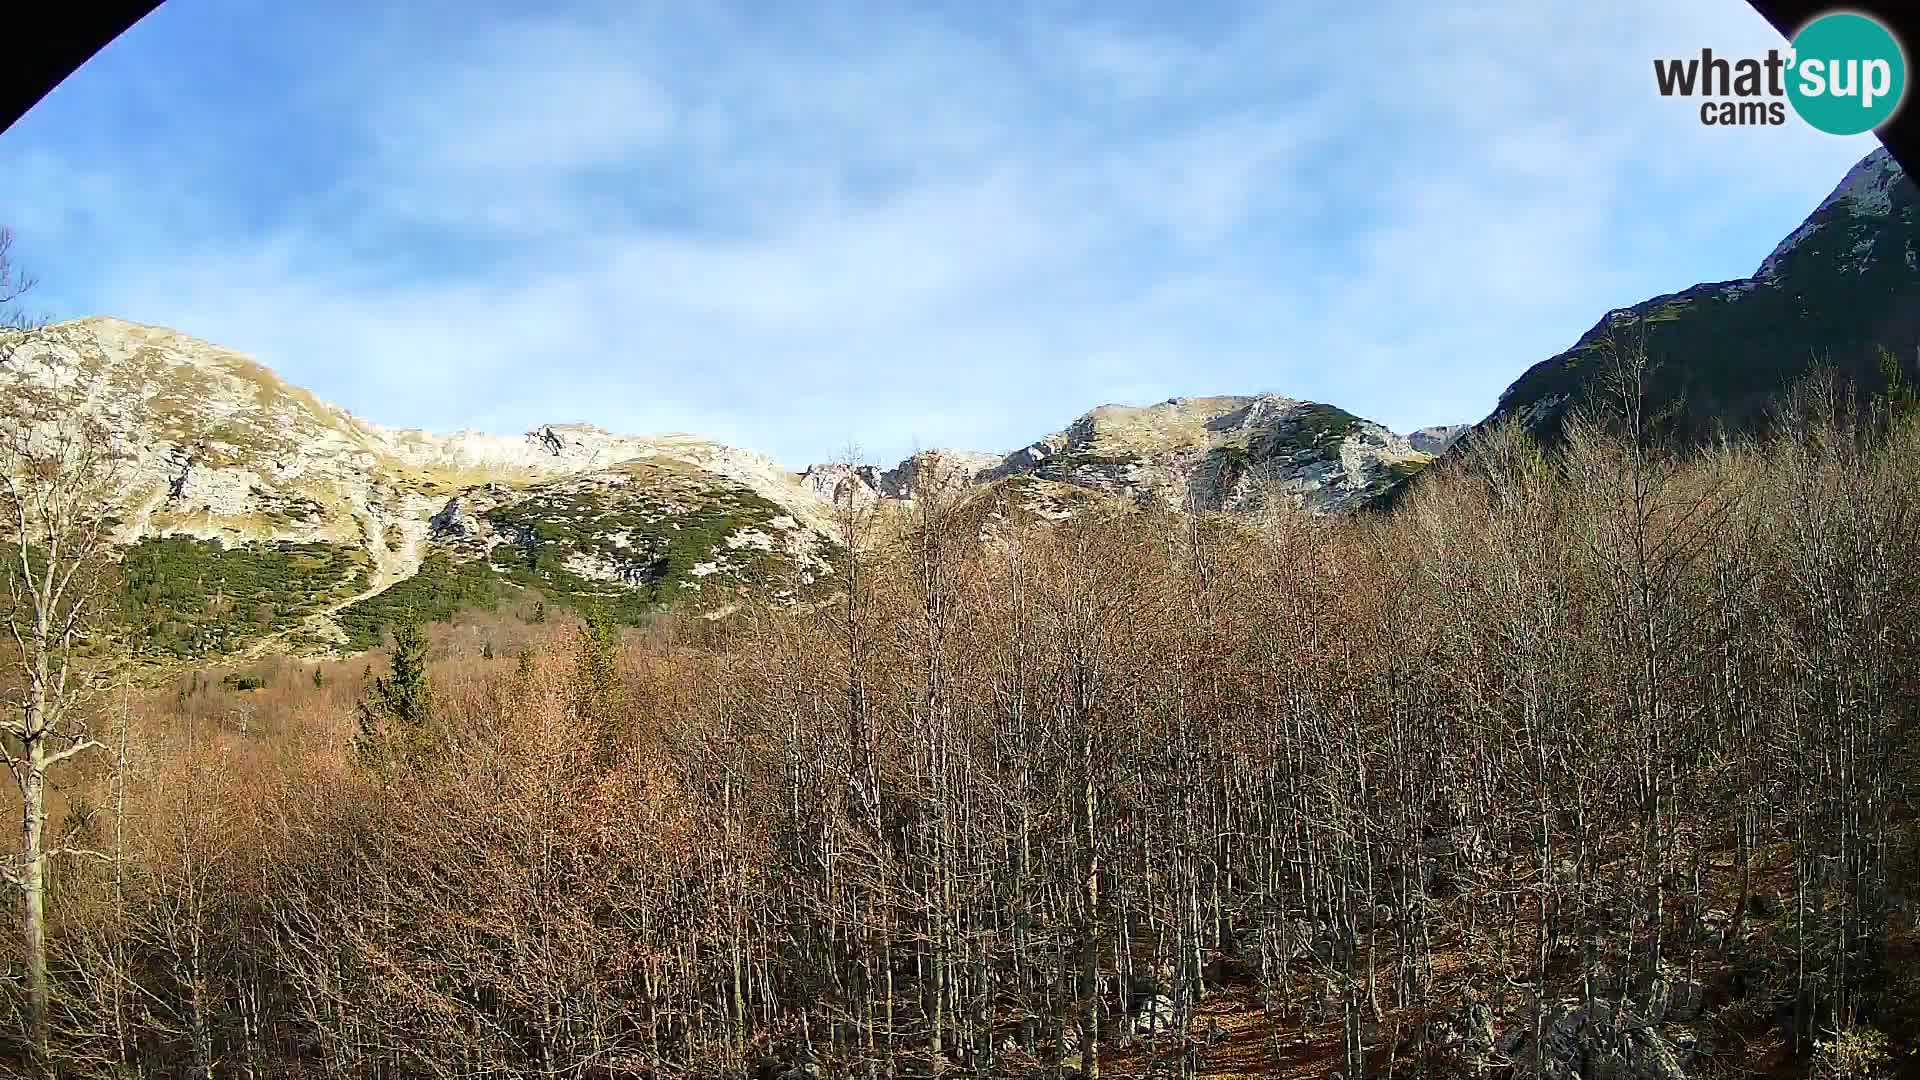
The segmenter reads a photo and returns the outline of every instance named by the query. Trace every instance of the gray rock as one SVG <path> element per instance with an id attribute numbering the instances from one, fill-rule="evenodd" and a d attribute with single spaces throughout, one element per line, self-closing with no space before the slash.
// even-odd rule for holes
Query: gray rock
<path id="1" fill-rule="evenodd" d="M 1715 1048 L 1711 1041 L 1695 1032 L 1681 1031 L 1673 1034 L 1668 1040 L 1672 1045 L 1676 1058 L 1681 1066 L 1688 1069 L 1697 1068 L 1714 1055 Z"/>
<path id="2" fill-rule="evenodd" d="M 1482 1002 L 1470 1002 L 1463 1011 L 1458 1024 L 1461 1034 L 1461 1046 L 1469 1061 L 1483 1061 L 1491 1055 L 1498 1041 L 1493 1010 Z"/>
<path id="3" fill-rule="evenodd" d="M 436 540 L 464 538 L 473 534 L 475 530 L 474 519 L 466 510 L 461 498 L 457 496 L 450 499 L 441 510 L 429 519 L 429 534 Z"/>
<path id="4" fill-rule="evenodd" d="M 1440 454 L 1471 429 L 1470 424 L 1452 424 L 1450 425 L 1435 425 L 1422 428 L 1408 434 L 1407 439 L 1412 448 L 1421 452 L 1436 455 Z"/>
<path id="5" fill-rule="evenodd" d="M 1689 1021 L 1700 1017 L 1705 1005 L 1706 989 L 1703 983 L 1676 972 L 1663 971 L 1653 982 L 1648 995 L 1647 1012 L 1656 1021 Z"/>
<path id="6" fill-rule="evenodd" d="M 1158 994 L 1139 1001 L 1132 1019 L 1132 1029 L 1136 1034 L 1151 1035 L 1173 1030 L 1177 1022 L 1177 1006 L 1172 998 L 1163 994 Z"/>
<path id="7" fill-rule="evenodd" d="M 1623 1014 L 1618 1025 L 1614 1023 L 1611 1004 L 1598 1003 L 1592 1013 L 1581 1007 L 1564 1005 L 1553 1010 L 1545 1034 L 1545 1074 L 1534 1077 L 1530 1024 L 1519 1025 L 1523 1036 L 1510 1055 L 1521 1071 L 1517 1074 L 1541 1080 L 1687 1080 L 1679 1048 L 1662 1038 L 1651 1024 L 1631 1013 Z"/>
<path id="8" fill-rule="evenodd" d="M 1358 933 L 1367 934 L 1376 929 L 1390 926 L 1394 923 L 1395 913 L 1393 907 L 1386 904 L 1362 905 L 1354 914 L 1355 929 Z"/>

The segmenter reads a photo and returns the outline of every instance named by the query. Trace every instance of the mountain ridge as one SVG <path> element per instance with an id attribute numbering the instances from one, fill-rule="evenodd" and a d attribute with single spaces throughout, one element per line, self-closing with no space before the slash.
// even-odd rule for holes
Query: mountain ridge
<path id="1" fill-rule="evenodd" d="M 1176 398 L 1146 406 L 1104 405 L 1012 453 L 955 450 L 921 451 L 893 466 L 817 465 L 794 471 L 756 452 L 685 433 L 628 436 L 582 422 L 542 424 L 516 436 L 465 429 L 445 434 L 375 423 L 284 380 L 258 359 L 164 328 L 94 315 L 46 327 L 0 371 L 0 414 L 23 414 L 27 398 L 54 390 L 81 394 L 80 409 L 114 433 L 131 460 L 119 537 L 139 586 L 133 604 L 155 650 L 181 655 L 258 650 L 273 642 L 320 649 L 366 646 L 385 624 L 438 608 L 433 591 L 485 600 L 511 590 L 536 590 L 569 603 L 608 606 L 629 622 L 657 607 L 688 606 L 718 618 L 752 595 L 787 603 L 831 582 L 837 538 L 835 499 L 904 506 L 935 483 L 981 490 L 1017 480 L 1026 508 L 1045 518 L 1063 518 L 1100 496 L 1232 512 L 1278 497 L 1323 514 L 1346 511 L 1431 458 L 1400 435 L 1334 407 L 1270 394 Z M 206 595 L 177 586 L 185 578 L 203 584 Z"/>
<path id="2" fill-rule="evenodd" d="M 1651 371 L 1648 392 L 1657 401 L 1677 404 L 1672 433 L 1683 442 L 1703 441 L 1722 433 L 1764 433 L 1773 401 L 1818 362 L 1830 364 L 1859 388 L 1879 384 L 1879 349 L 1888 349 L 1910 368 L 1920 340 L 1920 201 L 1914 182 L 1882 146 L 1862 157 L 1789 236 L 1781 239 L 1749 277 L 1700 283 L 1605 312 L 1570 348 L 1534 364 L 1509 385 L 1475 431 L 1512 418 L 1549 441 L 1556 439 L 1569 409 L 1590 394 L 1603 367 L 1603 353 L 1617 330 L 1643 330 Z"/>
<path id="3" fill-rule="evenodd" d="M 1266 497 L 1283 496 L 1314 512 L 1341 512 L 1355 508 L 1396 472 L 1422 467 L 1431 458 L 1404 436 L 1331 405 L 1273 394 L 1176 397 L 1144 406 L 1109 403 L 1091 409 L 1061 429 L 1006 454 L 946 449 L 920 451 L 892 469 L 836 464 L 810 466 L 802 475 L 811 488 L 828 494 L 850 479 L 863 501 L 908 500 L 925 476 L 945 472 L 947 480 L 980 485 L 1015 477 L 1033 477 L 1143 501 L 1159 500 L 1202 511 L 1248 509 Z"/>
<path id="4" fill-rule="evenodd" d="M 718 618 L 750 596 L 790 603 L 831 584 L 839 535 L 836 505 L 905 506 L 937 487 L 976 492 L 1017 484 L 1021 506 L 1045 519 L 1066 517 L 1101 497 L 1206 512 L 1245 512 L 1278 502 L 1326 515 L 1388 504 L 1437 458 L 1460 454 L 1474 432 L 1513 418 L 1551 442 L 1573 404 L 1595 386 L 1606 341 L 1627 322 L 1643 327 L 1656 366 L 1652 392 L 1675 403 L 1683 437 L 1761 427 L 1769 401 L 1823 353 L 1858 382 L 1871 377 L 1878 350 L 1920 351 L 1920 192 L 1882 149 L 1864 157 L 1747 278 L 1701 284 L 1607 312 L 1569 348 L 1523 371 L 1478 425 L 1438 425 L 1403 435 L 1330 404 L 1270 393 L 1175 397 L 1145 405 L 1099 404 L 1057 430 L 1006 453 L 948 448 L 919 451 L 890 467 L 846 461 L 791 469 L 764 455 L 687 433 L 625 435 L 582 422 L 542 424 L 516 436 L 465 429 L 447 434 L 376 424 L 284 380 L 257 359 L 166 329 L 98 315 L 45 328 L 0 371 L 0 415 L 35 394 L 63 388 L 85 394 L 84 409 L 120 436 L 134 463 L 121 533 L 141 574 L 143 617 L 176 652 L 295 637 L 317 647 L 362 646 L 386 622 L 438 608 L 434 593 L 483 599 L 513 588 L 611 608 L 630 620 L 663 606 L 690 606 Z M 187 570 L 215 583 L 211 600 L 164 584 Z M 242 590 L 256 612 L 250 624 L 232 611 Z"/>

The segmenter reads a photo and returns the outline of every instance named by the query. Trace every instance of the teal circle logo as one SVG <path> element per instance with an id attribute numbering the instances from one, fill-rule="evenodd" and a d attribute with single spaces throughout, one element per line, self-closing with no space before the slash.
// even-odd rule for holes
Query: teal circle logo
<path id="1" fill-rule="evenodd" d="M 1794 52 L 1787 90 L 1792 107 L 1805 121 L 1818 130 L 1835 135 L 1854 135 L 1868 132 L 1886 122 L 1900 106 L 1906 87 L 1906 61 L 1899 43 L 1888 29 L 1871 17 L 1851 12 L 1838 12 L 1819 17 L 1802 28 L 1791 41 Z"/>

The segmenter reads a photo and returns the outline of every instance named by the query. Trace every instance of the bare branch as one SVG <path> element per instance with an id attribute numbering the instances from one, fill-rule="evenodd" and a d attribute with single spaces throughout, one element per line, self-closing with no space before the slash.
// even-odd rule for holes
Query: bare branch
<path id="1" fill-rule="evenodd" d="M 0 366 L 5 366 L 26 341 L 30 332 L 38 328 L 41 323 L 28 317 L 19 305 L 19 299 L 35 286 L 34 279 L 14 264 L 11 255 L 14 237 L 10 230 L 0 226 Z"/>

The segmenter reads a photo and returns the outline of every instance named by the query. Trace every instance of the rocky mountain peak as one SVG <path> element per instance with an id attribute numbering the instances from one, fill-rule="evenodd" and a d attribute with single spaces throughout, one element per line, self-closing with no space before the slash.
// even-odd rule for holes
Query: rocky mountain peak
<path id="1" fill-rule="evenodd" d="M 1407 439 L 1414 450 L 1436 456 L 1442 453 L 1471 428 L 1471 424 L 1449 424 L 1424 427 L 1408 434 Z"/>
<path id="2" fill-rule="evenodd" d="M 1363 501 L 1367 493 L 1424 465 L 1430 458 L 1387 428 L 1329 405 L 1273 394 L 1176 397 L 1148 406 L 1105 405 L 1090 411 L 1065 429 L 1010 454 L 988 477 L 1030 476 L 1138 499 L 1158 499 L 1199 509 L 1245 509 L 1277 497 L 1319 512 L 1341 511 Z"/>
<path id="3" fill-rule="evenodd" d="M 810 465 L 800 476 L 802 486 L 824 500 L 834 503 L 850 495 L 859 506 L 881 501 L 911 502 L 929 483 L 944 486 L 971 486 L 1003 460 L 1001 455 L 985 452 L 940 448 L 916 452 L 890 469 L 861 464 L 835 463 Z"/>
<path id="4" fill-rule="evenodd" d="M 1534 364 L 1508 387 L 1480 427 L 1513 420 L 1549 443 L 1559 439 L 1569 410 L 1589 397 L 1608 365 L 1606 356 L 1616 331 L 1625 331 L 1629 341 L 1644 330 L 1650 398 L 1673 406 L 1664 415 L 1664 436 L 1681 444 L 1766 430 L 1774 402 L 1819 363 L 1831 366 L 1863 395 L 1882 386 L 1881 358 L 1883 349 L 1909 364 L 1920 339 L 1920 190 L 1883 147 L 1859 160 L 1794 231 L 1777 244 L 1752 278 L 1703 283 L 1608 311 L 1565 351 Z"/>
<path id="5" fill-rule="evenodd" d="M 1912 186 L 1898 163 L 1884 147 L 1878 147 L 1850 168 L 1840 182 L 1795 231 L 1782 240 L 1760 265 L 1753 278 L 1769 282 L 1777 280 L 1786 261 L 1812 236 L 1840 219 L 1867 221 L 1889 217 L 1894 211 L 1897 193 L 1904 183 L 1910 192 Z M 1851 253 L 1856 260 L 1871 248 L 1872 236 L 1862 235 Z"/>

